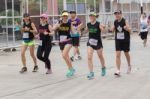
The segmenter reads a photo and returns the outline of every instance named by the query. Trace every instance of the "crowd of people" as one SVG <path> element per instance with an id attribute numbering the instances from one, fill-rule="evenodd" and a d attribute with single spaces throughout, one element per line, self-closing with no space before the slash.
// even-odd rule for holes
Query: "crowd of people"
<path id="1" fill-rule="evenodd" d="M 23 35 L 22 39 L 21 56 L 23 66 L 20 71 L 20 73 L 24 73 L 27 72 L 27 69 L 25 53 L 28 47 L 29 47 L 30 51 L 30 54 L 33 60 L 34 64 L 33 72 L 37 72 L 38 70 L 37 59 L 38 59 L 43 62 L 46 68 L 47 69 L 46 74 L 52 74 L 51 63 L 49 56 L 51 52 L 52 46 L 52 37 L 57 32 L 55 32 L 57 29 L 59 36 L 59 46 L 62 54 L 62 58 L 63 58 L 68 68 L 66 75 L 67 77 L 71 77 L 75 75 L 75 69 L 72 64 L 73 61 L 77 60 L 81 60 L 82 58 L 80 54 L 79 45 L 80 47 L 81 29 L 83 23 L 77 16 L 75 11 L 63 11 L 61 17 L 61 21 L 54 25 L 53 26 L 48 23 L 48 16 L 49 15 L 45 14 L 40 15 L 40 24 L 38 28 L 36 28 L 34 23 L 32 22 L 29 14 L 25 13 L 23 17 L 23 25 L 21 30 Z M 106 74 L 106 69 L 105 58 L 103 54 L 103 45 L 101 35 L 102 32 L 106 30 L 106 26 L 97 20 L 97 15 L 96 13 L 92 11 L 89 15 L 89 21 L 86 26 L 86 29 L 82 32 L 84 33 L 88 33 L 87 50 L 87 56 L 88 63 L 89 73 L 87 76 L 88 79 L 92 79 L 94 78 L 93 63 L 93 55 L 94 51 L 96 51 L 100 62 L 102 67 L 101 68 L 101 76 L 105 76 Z M 131 28 L 127 20 L 123 17 L 122 12 L 121 10 L 116 10 L 114 13 L 115 18 L 113 26 L 108 30 L 115 33 L 115 37 L 116 59 L 116 71 L 114 75 L 118 76 L 122 75 L 120 74 L 121 62 L 121 54 L 123 51 L 126 58 L 128 66 L 127 71 L 128 74 L 130 74 L 132 68 L 130 54 L 130 40 Z M 150 16 L 148 21 L 148 19 L 145 13 L 141 15 L 140 22 L 140 32 L 139 34 L 144 42 L 144 47 L 148 46 L 147 45 L 147 37 L 150 25 Z M 39 43 L 36 56 L 34 53 L 35 49 L 35 39 L 39 39 Z M 74 52 L 73 56 L 68 55 L 72 47 Z"/>

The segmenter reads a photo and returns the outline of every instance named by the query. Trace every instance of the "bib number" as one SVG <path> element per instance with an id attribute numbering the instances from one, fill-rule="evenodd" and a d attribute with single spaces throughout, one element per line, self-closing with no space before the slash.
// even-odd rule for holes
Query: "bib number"
<path id="1" fill-rule="evenodd" d="M 125 39 L 125 37 L 124 32 L 119 32 L 121 33 L 117 33 L 117 39 L 121 40 Z"/>
<path id="2" fill-rule="evenodd" d="M 98 40 L 94 39 L 90 39 L 89 42 L 91 45 L 97 46 L 98 42 Z"/>
<path id="3" fill-rule="evenodd" d="M 42 46 L 42 40 L 39 40 L 39 46 Z"/>
<path id="4" fill-rule="evenodd" d="M 23 32 L 23 37 L 24 39 L 28 39 L 29 37 L 29 33 L 25 32 L 24 34 Z"/>
<path id="5" fill-rule="evenodd" d="M 60 42 L 62 42 L 67 40 L 67 36 L 60 36 Z"/>

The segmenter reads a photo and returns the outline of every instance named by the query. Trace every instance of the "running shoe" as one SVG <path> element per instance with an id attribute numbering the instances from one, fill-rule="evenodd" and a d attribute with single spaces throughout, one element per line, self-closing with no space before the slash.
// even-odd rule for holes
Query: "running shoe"
<path id="1" fill-rule="evenodd" d="M 52 70 L 50 69 L 48 69 L 46 73 L 47 74 L 52 74 Z"/>
<path id="2" fill-rule="evenodd" d="M 105 76 L 106 74 L 106 68 L 104 68 L 106 67 L 102 68 L 101 72 L 101 76 Z"/>
<path id="3" fill-rule="evenodd" d="M 39 66 L 34 66 L 32 73 L 33 72 L 37 72 L 39 68 L 37 67 Z"/>
<path id="4" fill-rule="evenodd" d="M 24 73 L 27 72 L 27 67 L 23 67 L 20 71 L 20 73 Z"/>
<path id="5" fill-rule="evenodd" d="M 90 72 L 87 76 L 87 77 L 89 80 L 94 78 L 94 72 Z"/>
<path id="6" fill-rule="evenodd" d="M 120 71 L 118 71 L 113 74 L 116 76 L 120 76 Z"/>
<path id="7" fill-rule="evenodd" d="M 75 72 L 75 69 L 71 68 L 73 69 L 70 69 L 68 70 L 66 75 L 67 77 L 71 77 L 74 76 Z"/>
<path id="8" fill-rule="evenodd" d="M 79 60 L 83 59 L 82 58 L 79 54 L 78 59 Z"/>
<path id="9" fill-rule="evenodd" d="M 131 66 L 128 66 L 127 74 L 130 74 L 132 69 Z"/>
<path id="10" fill-rule="evenodd" d="M 74 61 L 74 57 L 73 55 L 70 59 L 73 63 Z"/>

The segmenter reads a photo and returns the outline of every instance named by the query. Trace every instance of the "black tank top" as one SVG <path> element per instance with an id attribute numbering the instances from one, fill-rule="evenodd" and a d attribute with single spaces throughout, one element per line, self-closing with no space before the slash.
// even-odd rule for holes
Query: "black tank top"
<path id="1" fill-rule="evenodd" d="M 33 30 L 32 25 L 31 27 L 32 22 L 31 22 L 28 24 L 24 23 L 23 26 L 23 28 L 27 27 L 28 28 L 31 30 Z M 32 40 L 34 39 L 34 34 L 33 33 L 28 31 L 24 31 L 24 32 L 29 33 L 29 38 L 27 39 Z"/>
<path id="2" fill-rule="evenodd" d="M 44 26 L 43 27 L 40 23 L 39 27 L 40 39 L 41 40 L 45 42 L 48 42 L 52 40 L 52 36 L 46 35 L 44 35 L 44 33 L 45 31 L 49 33 L 50 33 L 49 26 L 49 24 L 47 24 Z"/>
<path id="3" fill-rule="evenodd" d="M 126 26 L 126 21 L 123 17 L 122 20 L 120 22 L 117 20 L 114 21 L 115 31 L 115 39 L 118 40 L 125 41 L 129 41 L 130 39 L 130 33 L 124 29 L 125 24 Z M 119 34 L 117 33 L 124 33 L 124 39 L 118 39 L 117 35 Z"/>
<path id="4" fill-rule="evenodd" d="M 101 31 L 99 27 L 100 26 L 100 22 L 96 22 L 95 24 L 87 23 L 87 25 L 89 32 L 89 39 L 92 39 L 101 40 Z"/>
<path id="5" fill-rule="evenodd" d="M 62 23 L 59 28 L 59 36 L 67 36 L 67 39 L 71 38 L 70 33 L 71 27 L 71 23 L 67 22 L 68 23 Z"/>

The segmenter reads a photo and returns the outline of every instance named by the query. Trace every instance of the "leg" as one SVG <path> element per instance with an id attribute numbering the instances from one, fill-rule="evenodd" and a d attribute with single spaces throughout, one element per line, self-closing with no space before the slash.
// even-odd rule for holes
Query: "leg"
<path id="1" fill-rule="evenodd" d="M 147 45 L 147 39 L 146 40 L 145 38 L 143 43 L 145 48 Z"/>
<path id="2" fill-rule="evenodd" d="M 124 52 L 124 54 L 125 54 L 128 65 L 128 69 L 127 73 L 130 73 L 131 71 L 131 60 L 129 52 Z"/>
<path id="3" fill-rule="evenodd" d="M 30 45 L 32 46 L 29 46 L 30 50 L 30 54 L 33 60 L 34 64 L 34 66 L 37 66 L 37 62 L 34 51 L 35 50 L 35 46 L 34 45 Z"/>
<path id="4" fill-rule="evenodd" d="M 93 72 L 93 63 L 92 58 L 93 60 L 93 55 L 94 51 L 93 48 L 92 48 L 88 46 L 87 50 L 88 58 L 88 67 L 90 72 Z"/>
<path id="5" fill-rule="evenodd" d="M 102 67 L 102 69 L 101 76 L 105 76 L 106 74 L 106 73 L 105 60 L 103 54 L 103 49 L 102 48 L 98 50 L 97 49 L 97 53 L 101 63 Z"/>
<path id="6" fill-rule="evenodd" d="M 88 46 L 87 50 L 88 58 L 88 67 L 90 72 L 87 76 L 87 77 L 89 80 L 94 78 L 93 65 L 93 59 L 92 61 L 93 57 L 94 49 L 89 46 Z"/>
<path id="7" fill-rule="evenodd" d="M 43 55 L 44 51 L 44 50 L 43 46 L 39 46 L 37 52 L 37 58 L 42 61 L 45 62 L 44 59 Z"/>
<path id="8" fill-rule="evenodd" d="M 26 67 L 26 60 L 25 53 L 28 47 L 29 46 L 23 45 L 21 48 L 21 56 L 23 67 Z"/>
<path id="9" fill-rule="evenodd" d="M 73 45 L 67 44 L 62 52 L 62 55 L 68 67 L 68 69 L 72 69 L 72 65 L 71 61 L 69 57 L 69 52 L 72 46 Z"/>
<path id="10" fill-rule="evenodd" d="M 97 49 L 97 53 L 101 63 L 103 69 L 104 67 L 105 69 L 105 62 L 103 54 L 103 49 L 102 48 L 98 50 Z"/>
<path id="11" fill-rule="evenodd" d="M 44 56 L 44 60 L 48 69 L 51 70 L 51 63 L 49 57 L 52 47 L 52 46 L 53 45 L 49 44 L 45 46 L 44 53 L 45 51 Z"/>
<path id="12" fill-rule="evenodd" d="M 121 51 L 116 51 L 116 60 L 117 72 L 120 72 L 121 60 Z"/>

